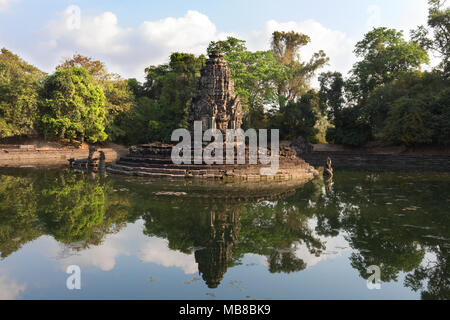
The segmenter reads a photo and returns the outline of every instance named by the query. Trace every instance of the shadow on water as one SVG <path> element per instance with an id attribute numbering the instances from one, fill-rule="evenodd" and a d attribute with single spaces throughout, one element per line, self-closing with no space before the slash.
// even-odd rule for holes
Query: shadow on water
<path id="1" fill-rule="evenodd" d="M 49 235 L 67 248 L 62 254 L 72 254 L 101 244 L 107 235 L 117 233 L 128 224 L 143 219 L 145 236 L 167 239 L 170 249 L 193 255 L 204 281 L 209 288 L 218 288 L 229 268 L 241 264 L 245 254 L 251 253 L 266 257 L 268 270 L 272 273 L 287 273 L 300 272 L 308 266 L 295 252 L 299 245 L 305 246 L 310 254 L 320 258 L 326 247 L 323 238 L 343 235 L 352 249 L 349 263 L 365 280 L 370 276 L 366 271 L 370 265 L 380 265 L 382 282 L 395 282 L 402 273 L 407 273 L 403 285 L 420 293 L 423 299 L 450 299 L 450 266 L 449 261 L 450 239 L 449 193 L 450 175 L 436 174 L 407 174 L 355 172 L 337 172 L 332 180 L 317 179 L 295 188 L 286 184 L 273 187 L 263 186 L 262 191 L 252 187 L 210 184 L 203 182 L 149 180 L 101 176 L 65 170 L 36 171 L 32 170 L 0 170 L 0 253 L 3 261 L 13 253 L 20 250 L 23 245 L 44 235 Z"/>

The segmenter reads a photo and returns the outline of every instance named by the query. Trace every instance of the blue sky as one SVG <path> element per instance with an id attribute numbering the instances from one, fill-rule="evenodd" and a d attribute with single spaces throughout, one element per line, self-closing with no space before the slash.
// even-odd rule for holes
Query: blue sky
<path id="1" fill-rule="evenodd" d="M 172 51 L 182 51 L 202 54 L 211 40 L 223 39 L 230 35 L 246 40 L 249 48 L 253 50 L 263 50 L 268 48 L 271 32 L 279 30 L 303 32 L 311 36 L 313 42 L 303 49 L 302 57 L 306 59 L 319 49 L 324 49 L 331 59 L 327 69 L 347 72 L 356 59 L 352 53 L 355 42 L 374 26 L 386 26 L 408 31 L 418 25 L 426 23 L 427 0 L 324 0 L 320 1 L 290 0 L 229 0 L 225 1 L 181 0 L 152 1 L 144 0 L 125 1 L 113 0 L 0 0 L 0 47 L 7 47 L 35 65 L 50 73 L 63 58 L 78 52 L 104 61 L 110 70 L 126 77 L 143 78 L 143 71 L 146 66 L 165 62 Z M 67 28 L 67 21 L 73 17 L 73 11 L 68 10 L 69 6 L 77 6 L 80 10 L 80 25 L 75 29 Z"/>

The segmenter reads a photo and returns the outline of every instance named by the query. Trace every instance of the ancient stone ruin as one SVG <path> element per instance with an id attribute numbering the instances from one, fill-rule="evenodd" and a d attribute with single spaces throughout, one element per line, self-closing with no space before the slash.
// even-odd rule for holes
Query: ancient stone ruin
<path id="1" fill-rule="evenodd" d="M 202 121 L 203 126 L 203 130 L 212 129 L 220 129 L 223 133 L 227 129 L 236 129 L 241 128 L 242 120 L 242 109 L 239 99 L 234 92 L 234 82 L 231 76 L 229 67 L 220 52 L 215 51 L 210 56 L 202 70 L 198 86 L 197 96 L 194 98 L 189 110 L 189 122 L 191 130 L 193 130 L 194 121 Z"/>
<path id="2" fill-rule="evenodd" d="M 279 150 L 279 164 L 278 171 L 271 175 L 261 175 L 261 169 L 268 166 L 261 163 L 251 164 L 249 160 L 250 155 L 248 146 L 244 146 L 246 162 L 242 164 L 237 163 L 237 152 L 234 153 L 235 159 L 234 164 L 216 163 L 212 164 L 202 159 L 198 162 L 194 155 L 190 155 L 191 161 L 187 163 L 175 164 L 171 158 L 173 146 L 159 143 L 148 145 L 143 145 L 132 148 L 128 156 L 122 158 L 113 165 L 107 168 L 108 173 L 133 176 L 177 178 L 204 178 L 226 180 L 250 180 L 254 181 L 267 180 L 293 180 L 305 182 L 319 173 L 311 166 L 303 160 L 297 157 L 295 151 L 287 147 Z M 234 86 L 229 67 L 220 52 L 213 52 L 202 69 L 198 85 L 197 93 L 189 109 L 189 124 L 192 133 L 194 129 L 194 121 L 201 121 L 203 130 L 212 129 L 217 129 L 224 133 L 228 129 L 241 129 L 243 115 L 240 102 L 234 91 Z M 272 154 L 270 148 L 265 149 L 259 148 L 258 153 Z M 203 144 L 201 151 L 207 146 Z M 233 148 L 238 148 L 236 142 Z"/>

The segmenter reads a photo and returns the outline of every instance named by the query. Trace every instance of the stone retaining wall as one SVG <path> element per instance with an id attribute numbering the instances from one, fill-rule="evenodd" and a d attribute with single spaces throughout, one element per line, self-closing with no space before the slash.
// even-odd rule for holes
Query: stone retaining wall
<path id="1" fill-rule="evenodd" d="M 332 160 L 334 168 L 351 168 L 377 170 L 392 170 L 397 171 L 401 170 L 410 171 L 445 171 L 450 172 L 450 155 L 419 155 L 385 154 L 376 154 L 353 152 L 343 152 L 315 151 L 315 152 L 299 155 L 308 163 L 316 167 L 325 165 L 328 155 Z"/>
<path id="2" fill-rule="evenodd" d="M 17 148 L 0 148 L 0 167 L 39 167 L 62 166 L 68 165 L 68 159 L 73 158 L 78 159 L 87 158 L 89 153 L 88 149 L 81 149 L 69 148 L 65 149 L 43 148 L 37 148 L 34 146 L 21 146 Z M 128 149 L 124 147 L 117 147 L 115 148 L 98 148 L 106 153 L 105 154 L 107 162 L 113 162 L 128 153 Z M 94 155 L 97 157 L 98 153 Z"/>

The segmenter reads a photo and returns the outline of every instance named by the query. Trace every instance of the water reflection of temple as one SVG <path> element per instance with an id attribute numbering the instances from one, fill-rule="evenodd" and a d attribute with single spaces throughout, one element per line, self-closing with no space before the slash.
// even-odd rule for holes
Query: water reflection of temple
<path id="1" fill-rule="evenodd" d="M 245 253 L 267 257 L 268 271 L 272 273 L 300 272 L 309 263 L 304 255 L 292 249 L 300 242 L 311 254 L 322 255 L 322 237 L 329 239 L 344 233 L 352 253 L 349 258 L 352 267 L 365 279 L 369 276 L 366 271 L 369 265 L 379 265 L 382 269 L 382 282 L 396 282 L 401 273 L 407 273 L 403 285 L 421 293 L 423 299 L 449 299 L 450 246 L 448 206 L 441 199 L 448 199 L 449 180 L 442 181 L 442 176 L 435 176 L 437 181 L 417 175 L 401 177 L 402 183 L 393 183 L 400 177 L 382 173 L 374 175 L 361 172 L 352 172 L 336 175 L 330 188 L 321 180 L 316 180 L 301 188 L 286 182 L 275 184 L 210 184 L 206 181 L 179 181 L 127 179 L 91 179 L 88 174 L 69 171 L 0 171 L 0 264 L 10 261 L 12 254 L 20 251 L 23 246 L 44 236 L 54 238 L 61 246 L 58 259 L 81 254 L 87 249 L 102 246 L 107 236 L 116 234 L 130 223 L 143 219 L 145 235 L 168 240 L 170 249 L 189 255 L 193 254 L 203 279 L 210 288 L 219 287 L 230 267 L 240 263 Z M 313 230 L 309 223 L 312 218 L 317 219 L 317 225 Z M 400 200 L 409 199 L 410 203 L 403 201 L 391 201 L 392 193 Z"/>
<path id="2" fill-rule="evenodd" d="M 233 245 L 238 241 L 241 226 L 240 219 L 240 205 L 235 205 L 230 207 L 221 207 L 217 206 L 213 207 L 209 215 L 205 215 L 201 223 L 204 227 L 209 223 L 209 231 L 208 235 L 209 239 L 204 243 L 204 247 L 195 252 L 195 258 L 198 265 L 198 269 L 209 288 L 217 288 L 224 276 L 231 261 Z"/>
<path id="3" fill-rule="evenodd" d="M 306 264 L 291 251 L 294 242 L 299 241 L 307 244 L 310 250 L 320 250 L 322 244 L 310 234 L 306 219 L 297 208 L 286 203 L 285 199 L 295 194 L 297 185 L 281 182 L 276 184 L 258 186 L 247 183 L 244 187 L 238 184 L 224 185 L 220 188 L 218 184 L 191 184 L 187 187 L 172 185 L 171 192 L 163 190 L 154 185 L 153 200 L 150 206 L 146 207 L 147 213 L 142 217 L 145 221 L 145 235 L 167 238 L 171 249 L 178 250 L 187 254 L 193 253 L 201 276 L 209 288 L 216 288 L 221 284 L 228 269 L 238 263 L 245 253 L 251 253 L 267 257 L 271 272 L 291 272 L 303 270 Z M 266 211 L 267 205 L 271 209 Z M 241 229 L 245 231 L 243 236 Z"/>

